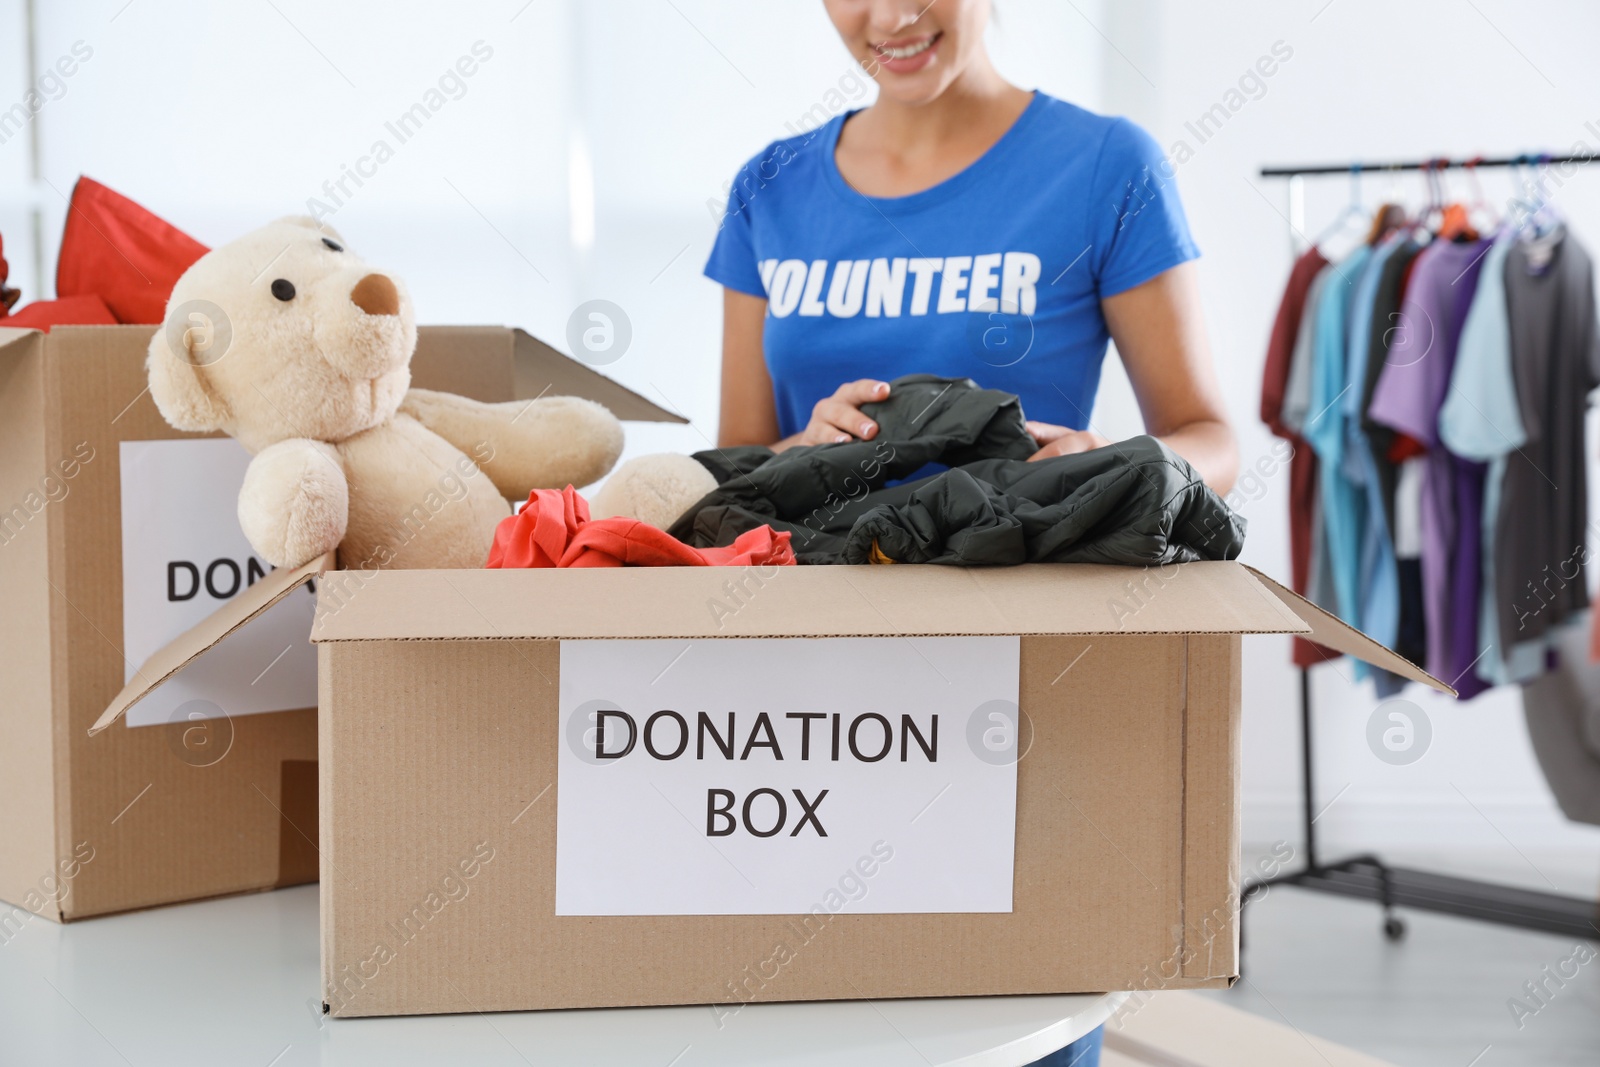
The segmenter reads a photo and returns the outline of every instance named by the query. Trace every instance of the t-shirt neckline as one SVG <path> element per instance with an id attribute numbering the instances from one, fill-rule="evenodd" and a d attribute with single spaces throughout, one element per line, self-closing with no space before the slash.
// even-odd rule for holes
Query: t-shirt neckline
<path id="1" fill-rule="evenodd" d="M 844 179 L 837 166 L 836 149 L 845 121 L 863 109 L 851 109 L 832 120 L 832 128 L 823 139 L 823 171 L 827 185 L 844 200 L 862 205 L 883 214 L 912 212 L 945 201 L 987 178 L 1015 149 L 1025 131 L 1036 119 L 1047 99 L 1046 94 L 1036 89 L 1024 110 L 994 144 L 962 170 L 925 190 L 899 197 L 876 197 L 858 191 Z"/>
<path id="2" fill-rule="evenodd" d="M 1520 255 L 1516 264 L 1523 276 L 1536 283 L 1555 275 L 1560 264 L 1567 237 L 1567 228 L 1564 223 L 1556 226 L 1548 233 L 1530 238 L 1518 238 L 1517 245 Z M 1536 267 L 1536 261 L 1542 257 L 1544 262 Z"/>

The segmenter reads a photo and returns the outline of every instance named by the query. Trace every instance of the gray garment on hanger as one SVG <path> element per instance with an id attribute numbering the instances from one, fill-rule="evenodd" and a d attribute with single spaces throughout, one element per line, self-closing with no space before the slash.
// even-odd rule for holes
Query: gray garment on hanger
<path id="1" fill-rule="evenodd" d="M 1283 424 L 1302 436 L 1309 413 L 1312 368 L 1312 351 L 1317 309 L 1321 303 L 1321 295 L 1330 278 L 1336 275 L 1336 269 L 1330 264 L 1318 273 L 1308 289 L 1291 359 L 1280 417 Z"/>
<path id="2" fill-rule="evenodd" d="M 1523 687 L 1524 716 L 1534 753 L 1563 813 L 1573 821 L 1600 825 L 1600 666 L 1588 662 L 1589 627 L 1587 615 L 1580 615 L 1569 624 L 1548 631 L 1559 660 L 1554 668 Z"/>
<path id="3" fill-rule="evenodd" d="M 1585 568 L 1588 526 L 1585 424 L 1589 393 L 1600 380 L 1600 331 L 1597 327 L 1593 272 L 1590 258 L 1578 241 L 1564 228 L 1542 239 L 1515 242 L 1507 253 L 1504 270 L 1513 370 L 1526 443 L 1507 455 L 1494 548 L 1493 568 L 1502 649 L 1537 638 L 1589 605 Z"/>

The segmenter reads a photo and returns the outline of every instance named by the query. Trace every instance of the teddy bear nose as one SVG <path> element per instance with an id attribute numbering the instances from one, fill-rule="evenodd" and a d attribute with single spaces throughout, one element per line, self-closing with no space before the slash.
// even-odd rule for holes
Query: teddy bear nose
<path id="1" fill-rule="evenodd" d="M 399 310 L 399 295 L 395 285 L 389 278 L 381 274 L 368 274 L 357 282 L 350 294 L 351 301 L 364 312 L 371 315 L 396 315 Z"/>

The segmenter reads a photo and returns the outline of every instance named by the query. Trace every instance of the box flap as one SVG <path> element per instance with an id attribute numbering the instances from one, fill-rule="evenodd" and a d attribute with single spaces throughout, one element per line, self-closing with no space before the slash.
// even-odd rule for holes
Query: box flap
<path id="1" fill-rule="evenodd" d="M 298 568 L 275 570 L 232 598 L 195 626 L 150 656 L 88 731 L 92 735 L 109 727 L 132 706 L 177 674 L 206 651 L 280 601 L 301 585 L 334 566 L 335 554 L 329 553 Z"/>
<path id="2" fill-rule="evenodd" d="M 1305 633 L 1308 625 L 1271 597 L 1235 562 L 1205 562 L 1156 568 L 1074 564 L 992 568 L 921 566 L 826 566 L 743 568 L 665 568 L 334 572 L 319 587 L 314 641 L 435 639 L 683 637 L 687 638 L 1170 633 Z"/>
<path id="3" fill-rule="evenodd" d="M 1301 619 L 1309 628 L 1308 639 L 1327 648 L 1356 658 L 1409 680 L 1418 682 L 1455 697 L 1455 689 L 1338 618 L 1253 568 L 1245 566 L 1265 590 Z"/>
<path id="4" fill-rule="evenodd" d="M 601 403 L 620 420 L 687 423 L 687 418 L 667 410 L 518 328 L 514 330 L 514 371 L 516 399 L 530 399 L 546 395 L 567 395 L 583 397 Z"/>
<path id="5" fill-rule="evenodd" d="M 0 353 L 19 354 L 23 351 L 23 345 L 29 337 L 41 338 L 44 336 L 40 331 L 30 328 L 0 327 Z"/>

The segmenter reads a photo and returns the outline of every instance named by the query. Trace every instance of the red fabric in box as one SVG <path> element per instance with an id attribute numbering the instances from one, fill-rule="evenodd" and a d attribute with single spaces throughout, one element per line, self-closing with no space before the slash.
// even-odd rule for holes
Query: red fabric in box
<path id="1" fill-rule="evenodd" d="M 117 321 L 105 304 L 98 296 L 89 295 L 46 301 L 34 301 L 8 316 L 0 317 L 0 326 L 37 329 L 47 332 L 54 325 L 116 325 Z"/>
<path id="2" fill-rule="evenodd" d="M 794 565 L 789 532 L 776 532 L 766 525 L 740 535 L 731 546 L 705 549 L 691 548 L 660 529 L 635 519 L 617 517 L 591 521 L 587 501 L 570 485 L 562 491 L 535 489 L 521 511 L 499 523 L 486 567 L 493 568 L 608 567 L 629 566 L 719 566 Z"/>
<path id="3" fill-rule="evenodd" d="M 138 204 L 87 177 L 81 177 L 73 191 L 58 261 L 56 287 L 58 298 L 98 296 L 119 323 L 159 324 L 163 319 L 167 301 L 179 276 L 209 249 Z"/>

